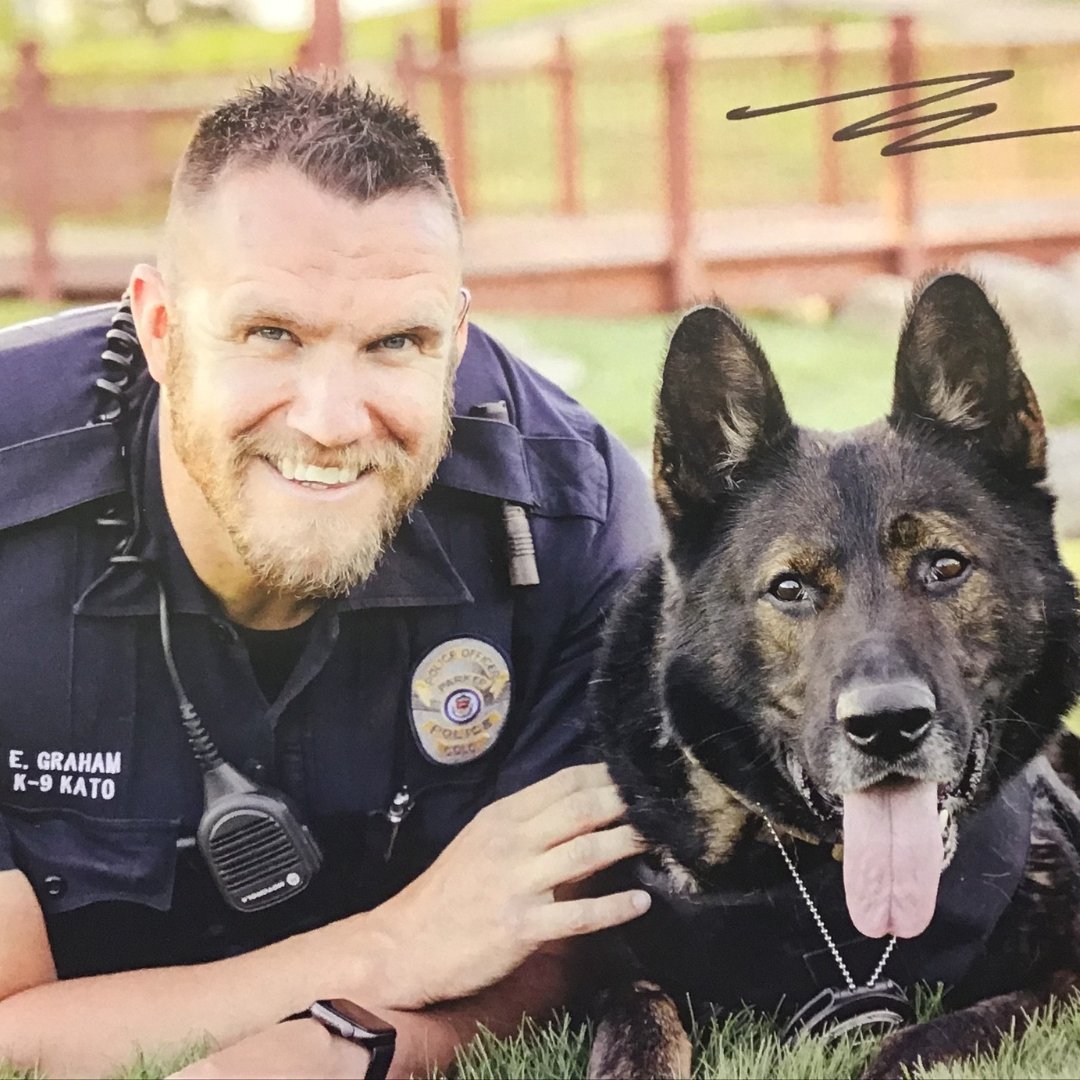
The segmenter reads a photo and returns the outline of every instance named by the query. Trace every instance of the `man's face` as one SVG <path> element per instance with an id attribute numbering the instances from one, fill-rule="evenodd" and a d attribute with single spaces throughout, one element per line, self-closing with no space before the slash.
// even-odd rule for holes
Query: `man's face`
<path id="1" fill-rule="evenodd" d="M 188 215 L 194 224 L 178 240 L 179 286 L 171 314 L 164 393 L 163 448 L 171 447 L 249 572 L 266 588 L 302 598 L 340 593 L 366 578 L 407 510 L 427 487 L 446 448 L 462 308 L 460 240 L 450 210 L 440 198 L 428 192 L 395 193 L 363 205 L 324 192 L 290 167 L 228 173 Z"/>

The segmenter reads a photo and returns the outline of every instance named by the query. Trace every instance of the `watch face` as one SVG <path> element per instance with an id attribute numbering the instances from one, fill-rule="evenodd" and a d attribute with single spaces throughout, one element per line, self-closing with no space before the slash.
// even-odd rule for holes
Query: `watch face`
<path id="1" fill-rule="evenodd" d="M 333 1015 L 343 1018 L 352 1024 L 356 1030 L 355 1035 L 361 1038 L 369 1037 L 373 1040 L 390 1040 L 396 1037 L 396 1029 L 372 1013 L 348 999 L 337 998 L 317 1001 L 312 1008 L 312 1012 L 318 1019 L 333 1022 Z M 316 1011 L 321 1008 L 328 1013 L 325 1017 Z"/>

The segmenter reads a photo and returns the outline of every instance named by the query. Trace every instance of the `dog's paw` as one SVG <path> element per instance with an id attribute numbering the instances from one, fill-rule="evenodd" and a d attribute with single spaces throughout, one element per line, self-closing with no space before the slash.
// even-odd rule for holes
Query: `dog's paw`
<path id="1" fill-rule="evenodd" d="M 591 1080 L 638 1080 L 643 1077 L 653 1077 L 659 1080 L 675 1080 L 691 1075 L 691 1046 L 674 1001 L 656 985 L 642 980 L 631 984 L 605 991 L 594 1010 L 598 1020 L 597 1029 L 589 1061 L 588 1075 Z"/>
<path id="2" fill-rule="evenodd" d="M 879 1046 L 875 1056 L 860 1075 L 860 1080 L 905 1080 L 920 1062 L 925 1061 L 926 1039 L 925 1025 L 921 1025 L 905 1028 L 886 1037 Z"/>
<path id="3" fill-rule="evenodd" d="M 878 1051 L 861 1075 L 860 1080 L 906 1080 L 920 1064 L 926 1066 L 965 1056 L 979 1048 L 978 1037 L 986 1038 L 988 1033 L 970 1020 L 965 1024 L 966 1011 L 944 1016 L 895 1031 L 880 1042 Z"/>

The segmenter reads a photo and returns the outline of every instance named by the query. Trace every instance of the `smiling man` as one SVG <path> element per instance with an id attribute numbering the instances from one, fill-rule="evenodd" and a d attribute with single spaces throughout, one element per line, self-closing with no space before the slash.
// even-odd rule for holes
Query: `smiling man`
<path id="1" fill-rule="evenodd" d="M 467 337 L 459 232 L 448 196 L 423 189 L 391 190 L 377 199 L 358 204 L 319 185 L 291 164 L 272 160 L 257 167 L 235 164 L 207 190 L 179 191 L 170 222 L 165 277 L 149 269 L 137 271 L 132 285 L 136 322 L 169 419 L 162 429 L 162 477 L 169 512 L 188 558 L 237 622 L 251 626 L 287 626 L 305 619 L 322 597 L 344 591 L 369 577 L 386 541 L 428 485 L 449 444 L 455 371 Z M 176 295 L 175 316 L 169 315 L 169 295 Z"/>
<path id="2" fill-rule="evenodd" d="M 127 304 L 101 306 L 14 328 L 0 335 L 0 598 L 0 1057 L 54 1075 L 104 1073 L 142 1049 L 177 1047 L 206 1036 L 220 1048 L 191 1075 L 401 1075 L 446 1063 L 479 1022 L 503 1031 L 567 998 L 570 972 L 566 939 L 633 919 L 649 902 L 641 892 L 580 899 L 558 891 L 639 849 L 604 769 L 585 762 L 585 692 L 604 617 L 622 581 L 656 542 L 655 514 L 636 465 L 585 411 L 467 321 L 458 209 L 438 149 L 406 112 L 358 86 L 288 75 L 248 91 L 203 118 L 176 174 L 160 265 L 135 268 Z"/>

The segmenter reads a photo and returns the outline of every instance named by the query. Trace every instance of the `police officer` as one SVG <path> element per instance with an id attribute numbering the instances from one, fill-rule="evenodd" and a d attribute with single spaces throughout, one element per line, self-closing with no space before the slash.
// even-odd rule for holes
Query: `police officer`
<path id="1" fill-rule="evenodd" d="M 203 118 L 176 175 L 159 268 L 136 267 L 126 304 L 84 309 L 0 333 L 0 1057 L 56 1075 L 99 1073 L 145 1049 L 206 1037 L 224 1049 L 200 1073 L 371 1075 L 443 1065 L 480 1020 L 499 1031 L 566 998 L 569 966 L 563 939 L 630 920 L 649 903 L 640 891 L 587 899 L 554 892 L 638 850 L 605 771 L 588 760 L 585 691 L 604 616 L 624 578 L 656 541 L 655 517 L 637 466 L 585 411 L 467 321 L 457 206 L 438 149 L 405 111 L 353 84 L 287 75 L 248 90 Z"/>

